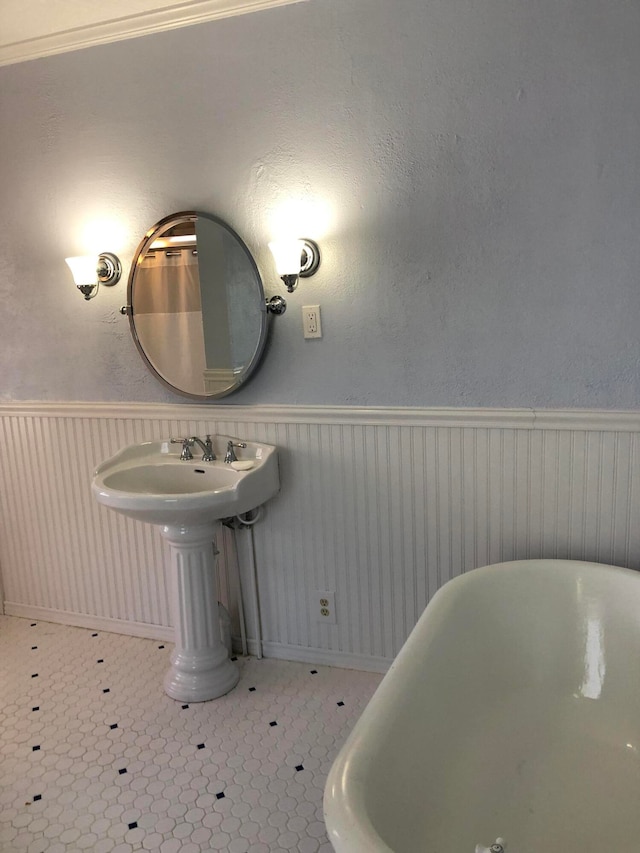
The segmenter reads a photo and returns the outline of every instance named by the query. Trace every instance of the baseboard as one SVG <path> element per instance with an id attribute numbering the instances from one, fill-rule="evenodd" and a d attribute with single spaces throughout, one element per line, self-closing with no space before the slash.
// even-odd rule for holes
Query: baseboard
<path id="1" fill-rule="evenodd" d="M 102 617 L 15 603 L 4 601 L 4 615 L 19 617 L 114 633 L 144 638 L 173 642 L 175 630 L 171 627 Z"/>
<path id="2" fill-rule="evenodd" d="M 263 657 L 318 665 L 372 672 L 385 673 L 393 662 L 389 659 L 371 656 L 346 654 L 342 653 L 270 642 L 263 642 Z M 248 650 L 250 654 L 256 656 L 258 649 L 255 640 L 248 640 Z M 241 649 L 239 638 L 233 637 L 233 648 Z"/>
<path id="3" fill-rule="evenodd" d="M 174 641 L 174 632 L 172 627 L 107 618 L 14 603 L 5 600 L 4 605 L 4 615 L 18 617 L 131 636 L 170 642 Z M 347 654 L 275 643 L 265 642 L 262 649 L 264 657 L 318 665 L 383 673 L 389 668 L 391 661 L 383 658 Z M 256 640 L 248 640 L 248 653 L 256 657 L 258 650 Z M 233 637 L 233 649 L 238 653 L 241 649 L 241 641 L 239 637 Z"/>

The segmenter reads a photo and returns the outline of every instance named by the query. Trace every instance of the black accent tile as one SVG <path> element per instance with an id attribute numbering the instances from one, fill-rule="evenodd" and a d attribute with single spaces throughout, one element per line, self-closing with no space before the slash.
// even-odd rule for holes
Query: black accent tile
<path id="1" fill-rule="evenodd" d="M 36 674 L 32 674 L 31 677 L 33 678 L 38 677 L 38 673 L 34 673 Z"/>
<path id="2" fill-rule="evenodd" d="M 203 743 L 201 743 L 197 745 L 197 749 L 203 749 L 205 748 L 205 744 Z"/>
<path id="3" fill-rule="evenodd" d="M 96 662 L 99 664 L 104 663 L 104 659 L 98 659 Z"/>
<path id="4" fill-rule="evenodd" d="M 341 707 L 344 706 L 345 703 L 342 701 L 338 701 L 337 704 L 337 706 Z"/>
<path id="5" fill-rule="evenodd" d="M 118 771 L 119 775 L 122 775 L 127 773 L 127 769 L 125 768 L 120 768 Z"/>
<path id="6" fill-rule="evenodd" d="M 33 801 L 39 801 L 42 799 L 42 795 L 38 794 L 33 796 Z"/>
<path id="7" fill-rule="evenodd" d="M 255 687 L 251 687 L 247 689 L 250 691 L 248 692 L 252 692 L 256 691 L 256 688 Z"/>
<path id="8" fill-rule="evenodd" d="M 30 627 L 34 627 L 38 624 L 36 623 L 31 623 Z"/>
<path id="9" fill-rule="evenodd" d="M 272 727 L 278 726 L 276 721 L 272 721 L 268 724 Z"/>
<path id="10" fill-rule="evenodd" d="M 35 712 L 40 710 L 40 706 L 33 706 L 32 708 L 32 712 Z"/>
<path id="11" fill-rule="evenodd" d="M 302 764 L 298 765 L 295 768 L 296 771 L 302 771 L 304 768 Z"/>
<path id="12" fill-rule="evenodd" d="M 160 645 L 159 644 L 158 649 L 164 649 L 165 647 L 164 645 Z"/>
<path id="13" fill-rule="evenodd" d="M 110 724 L 110 729 L 113 730 L 118 728 L 118 724 L 113 723 L 115 724 Z"/>
<path id="14" fill-rule="evenodd" d="M 41 749 L 40 745 L 36 745 L 32 746 L 32 751 L 38 751 Z"/>
<path id="15" fill-rule="evenodd" d="M 97 637 L 98 635 L 97 633 L 93 633 L 92 632 L 91 637 Z"/>
<path id="16" fill-rule="evenodd" d="M 35 650 L 39 647 L 35 646 L 33 646 L 32 645 L 31 650 Z"/>
<path id="17" fill-rule="evenodd" d="M 134 821 L 128 824 L 128 829 L 132 830 L 138 827 L 138 823 Z"/>
<path id="18" fill-rule="evenodd" d="M 223 791 L 216 793 L 216 798 L 219 799 L 225 798 L 225 795 Z"/>
<path id="19" fill-rule="evenodd" d="M 106 694 L 110 692 L 110 688 L 105 688 L 101 691 L 105 694 Z"/>
<path id="20" fill-rule="evenodd" d="M 180 707 L 183 709 L 188 709 L 189 707 L 189 705 L 188 704 L 184 704 Z"/>
<path id="21" fill-rule="evenodd" d="M 318 673 L 318 671 L 316 670 L 312 670 L 311 669 L 310 674 L 314 674 L 314 675 Z"/>

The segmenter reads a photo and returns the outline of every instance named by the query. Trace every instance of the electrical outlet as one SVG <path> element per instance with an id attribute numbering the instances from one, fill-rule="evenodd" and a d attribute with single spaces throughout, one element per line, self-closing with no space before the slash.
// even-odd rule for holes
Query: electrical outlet
<path id="1" fill-rule="evenodd" d="M 302 306 L 304 338 L 322 338 L 320 309 L 319 305 Z"/>
<path id="2" fill-rule="evenodd" d="M 335 604 L 335 592 L 329 591 L 314 591 L 312 594 L 312 601 L 311 612 L 316 621 L 328 624 L 337 624 Z"/>

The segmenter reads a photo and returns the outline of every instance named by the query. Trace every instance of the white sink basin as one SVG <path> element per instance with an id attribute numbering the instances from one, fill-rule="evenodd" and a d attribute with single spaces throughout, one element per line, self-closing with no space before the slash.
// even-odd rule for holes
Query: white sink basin
<path id="1" fill-rule="evenodd" d="M 166 441 L 148 442 L 128 447 L 104 462 L 95 471 L 92 488 L 98 502 L 116 511 L 141 521 L 168 526 L 193 526 L 244 513 L 259 506 L 279 491 L 279 479 L 276 447 L 255 442 L 247 442 L 247 447 L 235 450 L 239 461 L 252 463 L 250 470 L 237 470 L 222 460 L 229 440 L 238 441 L 227 436 L 218 436 L 213 440 L 217 461 L 201 462 L 197 446 L 193 447 L 194 459 L 186 462 L 180 459 L 180 446 Z"/>

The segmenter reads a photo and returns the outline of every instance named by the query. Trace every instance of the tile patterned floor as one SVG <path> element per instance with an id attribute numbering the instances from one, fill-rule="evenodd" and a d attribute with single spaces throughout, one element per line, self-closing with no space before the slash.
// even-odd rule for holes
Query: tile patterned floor
<path id="1" fill-rule="evenodd" d="M 0 851 L 36 853 L 128 853 L 135 850 L 181 853 L 220 850 L 230 853 L 331 852 L 321 814 L 324 782 L 335 755 L 382 677 L 376 674 L 273 660 L 239 659 L 241 678 L 236 690 L 213 702 L 185 705 L 170 699 L 162 692 L 162 678 L 168 665 L 170 644 L 10 617 L 0 617 Z"/>

